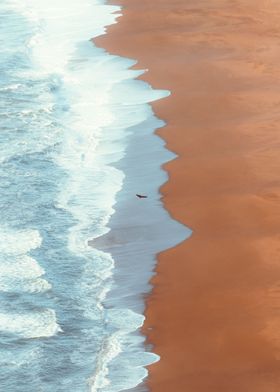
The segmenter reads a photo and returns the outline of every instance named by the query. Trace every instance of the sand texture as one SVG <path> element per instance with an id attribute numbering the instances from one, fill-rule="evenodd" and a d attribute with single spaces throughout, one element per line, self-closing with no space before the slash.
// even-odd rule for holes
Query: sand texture
<path id="1" fill-rule="evenodd" d="M 171 179 L 161 189 L 165 206 L 174 218 L 192 228 L 193 236 L 180 245 L 159 255 L 157 274 L 153 279 L 154 289 L 147 301 L 145 332 L 162 360 L 151 367 L 147 383 L 151 392 L 278 392 L 280 388 L 280 162 L 280 2 L 275 0 L 123 0 L 113 3 L 124 5 L 123 16 L 116 25 L 109 28 L 109 34 L 98 39 L 97 43 L 113 53 L 139 60 L 139 67 L 150 69 L 143 77 L 155 87 L 172 90 L 171 97 L 153 104 L 157 115 L 167 121 L 167 126 L 159 131 L 170 149 L 178 154 L 179 158 L 165 165 Z"/>

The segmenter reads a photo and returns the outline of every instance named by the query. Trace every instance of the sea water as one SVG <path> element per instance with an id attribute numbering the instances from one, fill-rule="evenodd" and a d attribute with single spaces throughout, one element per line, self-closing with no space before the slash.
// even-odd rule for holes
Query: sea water
<path id="1" fill-rule="evenodd" d="M 133 164 L 126 173 L 124 161 L 131 149 L 133 132 L 145 130 L 151 135 L 155 129 L 163 125 L 153 114 L 148 102 L 167 96 L 168 91 L 157 91 L 135 78 L 143 72 L 129 69 L 135 61 L 111 55 L 94 45 L 91 39 L 105 32 L 105 26 L 115 23 L 121 8 L 107 5 L 101 0 L 2 0 L 0 4 L 0 177 L 0 390 L 7 392 L 80 392 L 84 391 L 113 392 L 133 388 L 148 375 L 145 367 L 159 358 L 146 350 L 142 335 L 138 331 L 143 323 L 143 299 L 137 295 L 149 290 L 148 282 L 154 265 L 154 254 L 161 246 L 147 253 L 149 268 L 136 278 L 124 277 L 124 268 L 117 267 L 114 253 L 94 244 L 94 239 L 106 238 L 110 230 L 110 218 L 114 212 L 117 195 L 125 194 L 126 180 L 133 177 Z M 154 183 L 145 189 L 157 196 L 157 209 L 163 210 Z M 124 246 L 133 248 L 135 241 L 130 240 Z M 129 284 L 119 284 L 120 280 L 130 280 Z M 137 150 L 138 155 L 143 147 L 139 142 Z M 133 278 L 139 284 L 132 287 Z M 125 197 L 119 205 L 127 204 Z"/>

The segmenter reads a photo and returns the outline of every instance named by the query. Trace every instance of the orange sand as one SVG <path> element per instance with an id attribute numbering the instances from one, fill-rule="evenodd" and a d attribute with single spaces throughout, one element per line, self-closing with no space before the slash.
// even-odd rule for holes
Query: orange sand
<path id="1" fill-rule="evenodd" d="M 164 166 L 171 179 L 161 189 L 165 206 L 174 217 L 194 230 L 192 238 L 179 246 L 159 255 L 157 274 L 153 280 L 154 290 L 147 302 L 147 320 L 145 330 L 157 353 L 161 356 L 161 361 L 150 367 L 149 387 L 152 392 L 279 392 L 280 386 L 280 158 L 280 0 L 121 0 L 113 2 L 124 6 L 124 15 L 117 24 L 109 28 L 109 35 L 97 39 L 98 45 L 105 47 L 111 52 L 140 60 L 139 66 L 150 70 L 144 78 L 156 88 L 166 88 L 172 91 L 172 96 L 153 105 L 157 115 L 169 124 L 158 133 L 167 141 L 168 148 L 176 152 L 180 157 Z"/>

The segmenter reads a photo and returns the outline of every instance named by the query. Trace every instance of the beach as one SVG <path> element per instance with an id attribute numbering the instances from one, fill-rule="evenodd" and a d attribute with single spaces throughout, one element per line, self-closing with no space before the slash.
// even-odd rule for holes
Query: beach
<path id="1" fill-rule="evenodd" d="M 172 217 L 193 230 L 192 236 L 178 246 L 159 254 L 155 277 L 152 279 L 153 291 L 146 301 L 144 334 L 161 360 L 149 368 L 148 387 L 151 392 L 217 392 L 277 392 L 280 384 L 279 362 L 280 358 L 280 279 L 279 248 L 280 188 L 279 180 L 280 148 L 279 124 L 280 54 L 280 5 L 275 1 L 237 1 L 215 0 L 208 2 L 201 0 L 187 2 L 160 0 L 153 1 L 120 0 L 112 3 L 123 6 L 123 14 L 118 23 L 108 28 L 108 34 L 95 40 L 100 47 L 104 47 L 111 53 L 139 60 L 136 68 L 149 69 L 142 78 L 154 87 L 171 91 L 171 97 L 152 103 L 156 114 L 168 124 L 157 132 L 167 142 L 167 148 L 177 154 L 178 158 L 164 164 L 170 180 L 161 187 L 164 205 Z"/>

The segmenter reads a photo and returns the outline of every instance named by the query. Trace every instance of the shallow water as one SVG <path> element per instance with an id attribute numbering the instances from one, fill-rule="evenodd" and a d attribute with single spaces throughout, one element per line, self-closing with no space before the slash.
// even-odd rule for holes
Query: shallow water
<path id="1" fill-rule="evenodd" d="M 107 54 L 104 50 L 95 47 L 90 38 L 104 33 L 104 27 L 115 22 L 120 8 L 106 5 L 102 1 L 2 0 L 0 7 L 0 72 L 0 111 L 1 123 L 0 146 L 0 207 L 0 345 L 0 377 L 1 389 L 7 392 L 90 391 L 114 392 L 135 387 L 147 374 L 144 366 L 158 359 L 154 354 L 147 352 L 138 329 L 143 323 L 143 293 L 150 289 L 148 281 L 152 274 L 155 252 L 175 243 L 186 235 L 185 229 L 180 228 L 172 241 L 153 241 L 156 246 L 148 247 L 141 241 L 145 260 L 132 289 L 132 280 L 125 275 L 126 254 L 118 254 L 101 243 L 90 246 L 88 241 L 108 233 L 110 225 L 114 236 L 114 221 L 110 222 L 118 192 L 122 200 L 117 202 L 122 212 L 122 205 L 128 206 L 134 189 L 128 187 L 129 178 L 142 179 L 133 175 L 134 166 L 129 158 L 134 134 L 145 131 L 149 139 L 144 143 L 157 150 L 158 159 L 150 159 L 150 178 L 142 178 L 158 212 L 149 204 L 157 222 L 161 214 L 165 222 L 172 222 L 161 206 L 157 188 L 166 179 L 159 165 L 171 157 L 164 149 L 163 143 L 153 135 L 154 129 L 163 125 L 153 114 L 148 102 L 166 96 L 169 92 L 152 90 L 148 85 L 135 79 L 142 72 L 128 69 L 134 61 Z M 120 222 L 124 215 L 116 215 L 115 222 Z M 118 258 L 122 259 L 124 264 L 115 265 Z M 134 241 L 127 241 L 133 252 Z M 138 143 L 138 154 L 144 146 Z"/>

